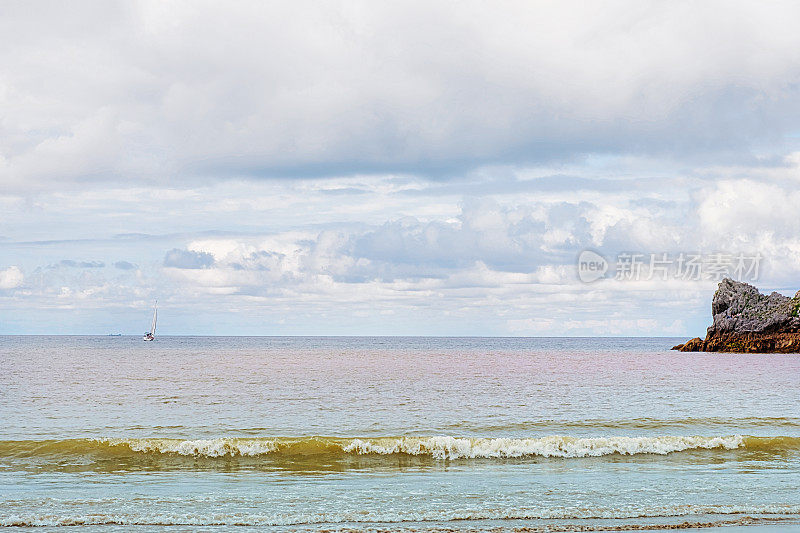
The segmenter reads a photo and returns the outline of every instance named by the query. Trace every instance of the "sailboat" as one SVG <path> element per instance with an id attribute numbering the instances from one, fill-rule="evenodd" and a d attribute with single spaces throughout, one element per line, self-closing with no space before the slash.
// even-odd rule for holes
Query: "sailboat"
<path id="1" fill-rule="evenodd" d="M 143 339 L 145 341 L 152 341 L 155 339 L 155 335 L 157 322 L 157 299 L 154 305 L 154 310 L 151 328 L 149 332 L 145 332 Z"/>

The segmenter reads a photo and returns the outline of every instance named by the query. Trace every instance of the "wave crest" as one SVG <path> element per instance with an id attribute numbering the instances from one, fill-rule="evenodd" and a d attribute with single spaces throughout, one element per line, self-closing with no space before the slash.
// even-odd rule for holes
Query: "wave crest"
<path id="1" fill-rule="evenodd" d="M 441 437 L 417 438 L 410 437 L 397 439 L 386 442 L 356 439 L 342 448 L 346 453 L 390 455 L 396 454 L 425 455 L 438 459 L 517 458 L 533 456 L 570 458 L 612 455 L 664 454 L 692 449 L 712 449 L 716 448 L 733 449 L 741 447 L 743 443 L 743 436 L 715 437 L 630 437 L 580 438 L 561 436 L 523 439 L 505 438 L 477 439 L 443 436 Z"/>
<path id="2" fill-rule="evenodd" d="M 549 436 L 534 438 L 473 438 L 446 436 L 417 437 L 413 436 L 365 438 L 311 437 L 289 438 L 238 438 L 228 437 L 194 440 L 162 438 L 115 438 L 38 441 L 0 441 L 0 456 L 30 457 L 44 455 L 109 454 L 113 455 L 150 454 L 215 458 L 234 457 L 307 456 L 323 455 L 332 456 L 386 456 L 401 455 L 427 457 L 439 460 L 523 458 L 527 457 L 560 458 L 598 457 L 612 455 L 668 454 L 694 450 L 726 450 L 745 449 L 777 452 L 790 449 L 800 449 L 800 437 L 761 437 L 730 435 L 726 436 L 648 436 L 630 437 L 618 436 L 587 438 L 563 436 Z"/>

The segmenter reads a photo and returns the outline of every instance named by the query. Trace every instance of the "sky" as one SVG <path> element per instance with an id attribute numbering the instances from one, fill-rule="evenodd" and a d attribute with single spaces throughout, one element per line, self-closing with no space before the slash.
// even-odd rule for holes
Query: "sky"
<path id="1" fill-rule="evenodd" d="M 800 287 L 800 31 L 800 5 L 792 2 L 627 2 L 352 2 L 3 2 L 0 6 L 0 334 L 139 334 L 148 328 L 153 301 L 159 301 L 159 332 L 165 335 L 299 335 L 702 336 L 711 322 L 710 301 L 720 277 L 726 275 L 792 296 Z"/>

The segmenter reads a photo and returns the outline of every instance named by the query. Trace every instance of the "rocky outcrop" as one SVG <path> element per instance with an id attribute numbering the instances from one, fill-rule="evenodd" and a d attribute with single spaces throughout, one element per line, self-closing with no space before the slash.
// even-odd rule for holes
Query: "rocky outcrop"
<path id="1" fill-rule="evenodd" d="M 703 339 L 697 337 L 685 342 L 687 343 L 677 345 L 671 348 L 672 350 L 687 351 L 702 351 Z"/>
<path id="2" fill-rule="evenodd" d="M 682 351 L 732 352 L 737 353 L 800 353 L 800 290 L 791 298 L 774 292 L 769 295 L 764 295 L 751 285 L 726 278 L 719 285 L 712 302 L 713 325 L 708 328 L 705 339 L 696 338 L 671 348 Z"/>

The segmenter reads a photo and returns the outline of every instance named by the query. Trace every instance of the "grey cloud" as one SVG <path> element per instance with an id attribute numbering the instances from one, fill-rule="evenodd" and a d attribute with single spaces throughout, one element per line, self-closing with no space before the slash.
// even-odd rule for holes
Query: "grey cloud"
<path id="1" fill-rule="evenodd" d="M 207 268 L 213 266 L 215 261 L 212 254 L 204 252 L 198 252 L 187 250 L 173 249 L 166 253 L 162 266 L 181 269 L 198 269 Z"/>
<path id="2" fill-rule="evenodd" d="M 472 249 L 471 242 L 465 242 L 465 235 L 452 225 L 439 222 L 421 223 L 416 218 L 407 217 L 401 220 L 388 222 L 380 227 L 355 239 L 351 250 L 354 256 L 391 263 L 426 265 L 434 264 L 452 268 L 462 263 L 465 259 L 463 251 Z"/>
<path id="3" fill-rule="evenodd" d="M 285 259 L 285 255 L 274 252 L 261 250 L 263 251 L 254 252 L 244 257 L 238 262 L 234 262 L 230 265 L 234 270 L 251 271 L 280 271 L 281 262 Z"/>
<path id="4" fill-rule="evenodd" d="M 56 264 L 51 264 L 48 268 L 52 269 L 61 267 L 66 268 L 104 268 L 106 264 L 102 261 L 78 261 L 65 259 Z"/>
<path id="5" fill-rule="evenodd" d="M 490 4 L 360 3 L 357 8 L 308 2 L 172 7 L 169 18 L 149 3 L 134 3 L 128 8 L 89 4 L 38 10 L 24 3 L 5 8 L 0 30 L 0 60 L 9 72 L 4 139 L 17 139 L 0 147 L 5 157 L 2 186 L 23 189 L 61 181 L 140 180 L 151 183 L 169 174 L 189 180 L 240 177 L 315 177 L 335 174 L 404 172 L 431 178 L 452 177 L 486 165 L 520 165 L 581 160 L 587 154 L 639 154 L 695 162 L 744 162 L 785 149 L 800 117 L 800 36 L 795 27 L 800 7 L 790 3 L 766 7 L 757 3 L 683 5 L 631 1 L 613 5 L 563 2 L 558 4 L 516 3 L 498 9 Z M 538 31 L 556 26 L 560 32 Z"/>
<path id="6" fill-rule="evenodd" d="M 473 201 L 464 206 L 458 223 L 431 222 L 425 223 L 411 217 L 387 223 L 354 239 L 350 252 L 353 256 L 393 265 L 414 265 L 450 269 L 461 268 L 479 261 L 495 269 L 514 272 L 531 272 L 544 263 L 570 261 L 576 247 L 584 246 L 591 242 L 589 226 L 584 214 L 592 205 L 559 203 L 548 207 L 544 218 L 538 217 L 530 207 L 507 208 L 488 201 Z M 560 230 L 560 237 L 548 238 L 546 234 L 555 229 Z M 420 267 L 418 275 L 424 272 Z"/>
<path id="7" fill-rule="evenodd" d="M 426 187 L 402 190 L 399 194 L 406 196 L 469 196 L 478 197 L 505 194 L 547 192 L 561 192 L 594 191 L 606 193 L 619 192 L 627 192 L 634 190 L 651 191 L 668 187 L 671 180 L 639 177 L 628 179 L 602 178 L 590 178 L 560 174 L 530 179 L 519 179 L 513 176 L 496 177 L 508 172 L 497 168 L 489 177 L 483 172 L 478 176 L 451 180 L 447 182 L 432 182 Z"/>
<path id="8" fill-rule="evenodd" d="M 478 262 L 498 272 L 529 274 L 542 267 L 573 265 L 578 251 L 593 246 L 605 253 L 617 252 L 616 248 L 634 245 L 648 248 L 659 235 L 653 228 L 668 234 L 673 228 L 661 220 L 668 220 L 673 211 L 651 213 L 656 220 L 637 227 L 629 219 L 640 209 L 634 205 L 625 210 L 623 221 L 603 223 L 604 234 L 598 235 L 592 219 L 601 207 L 591 202 L 555 202 L 510 206 L 487 200 L 469 200 L 463 205 L 460 215 L 453 221 L 423 221 L 415 217 L 404 217 L 375 227 L 321 231 L 315 240 L 298 240 L 294 259 L 270 250 L 262 250 L 214 264 L 215 268 L 268 273 L 271 280 L 291 284 L 307 282 L 307 276 L 328 275 L 338 282 L 361 283 L 377 280 L 384 282 L 399 280 L 445 279 L 457 272 L 472 269 Z M 185 261 L 198 268 L 198 262 L 193 252 Z"/>
<path id="9" fill-rule="evenodd" d="M 114 263 L 114 267 L 121 270 L 132 270 L 137 268 L 137 265 L 126 261 L 118 261 Z"/>
<path id="10" fill-rule="evenodd" d="M 322 189 L 320 191 L 322 194 L 338 196 L 345 196 L 362 194 L 366 194 L 370 192 L 370 191 L 363 189 L 352 187 L 348 187 L 344 188 Z"/>

